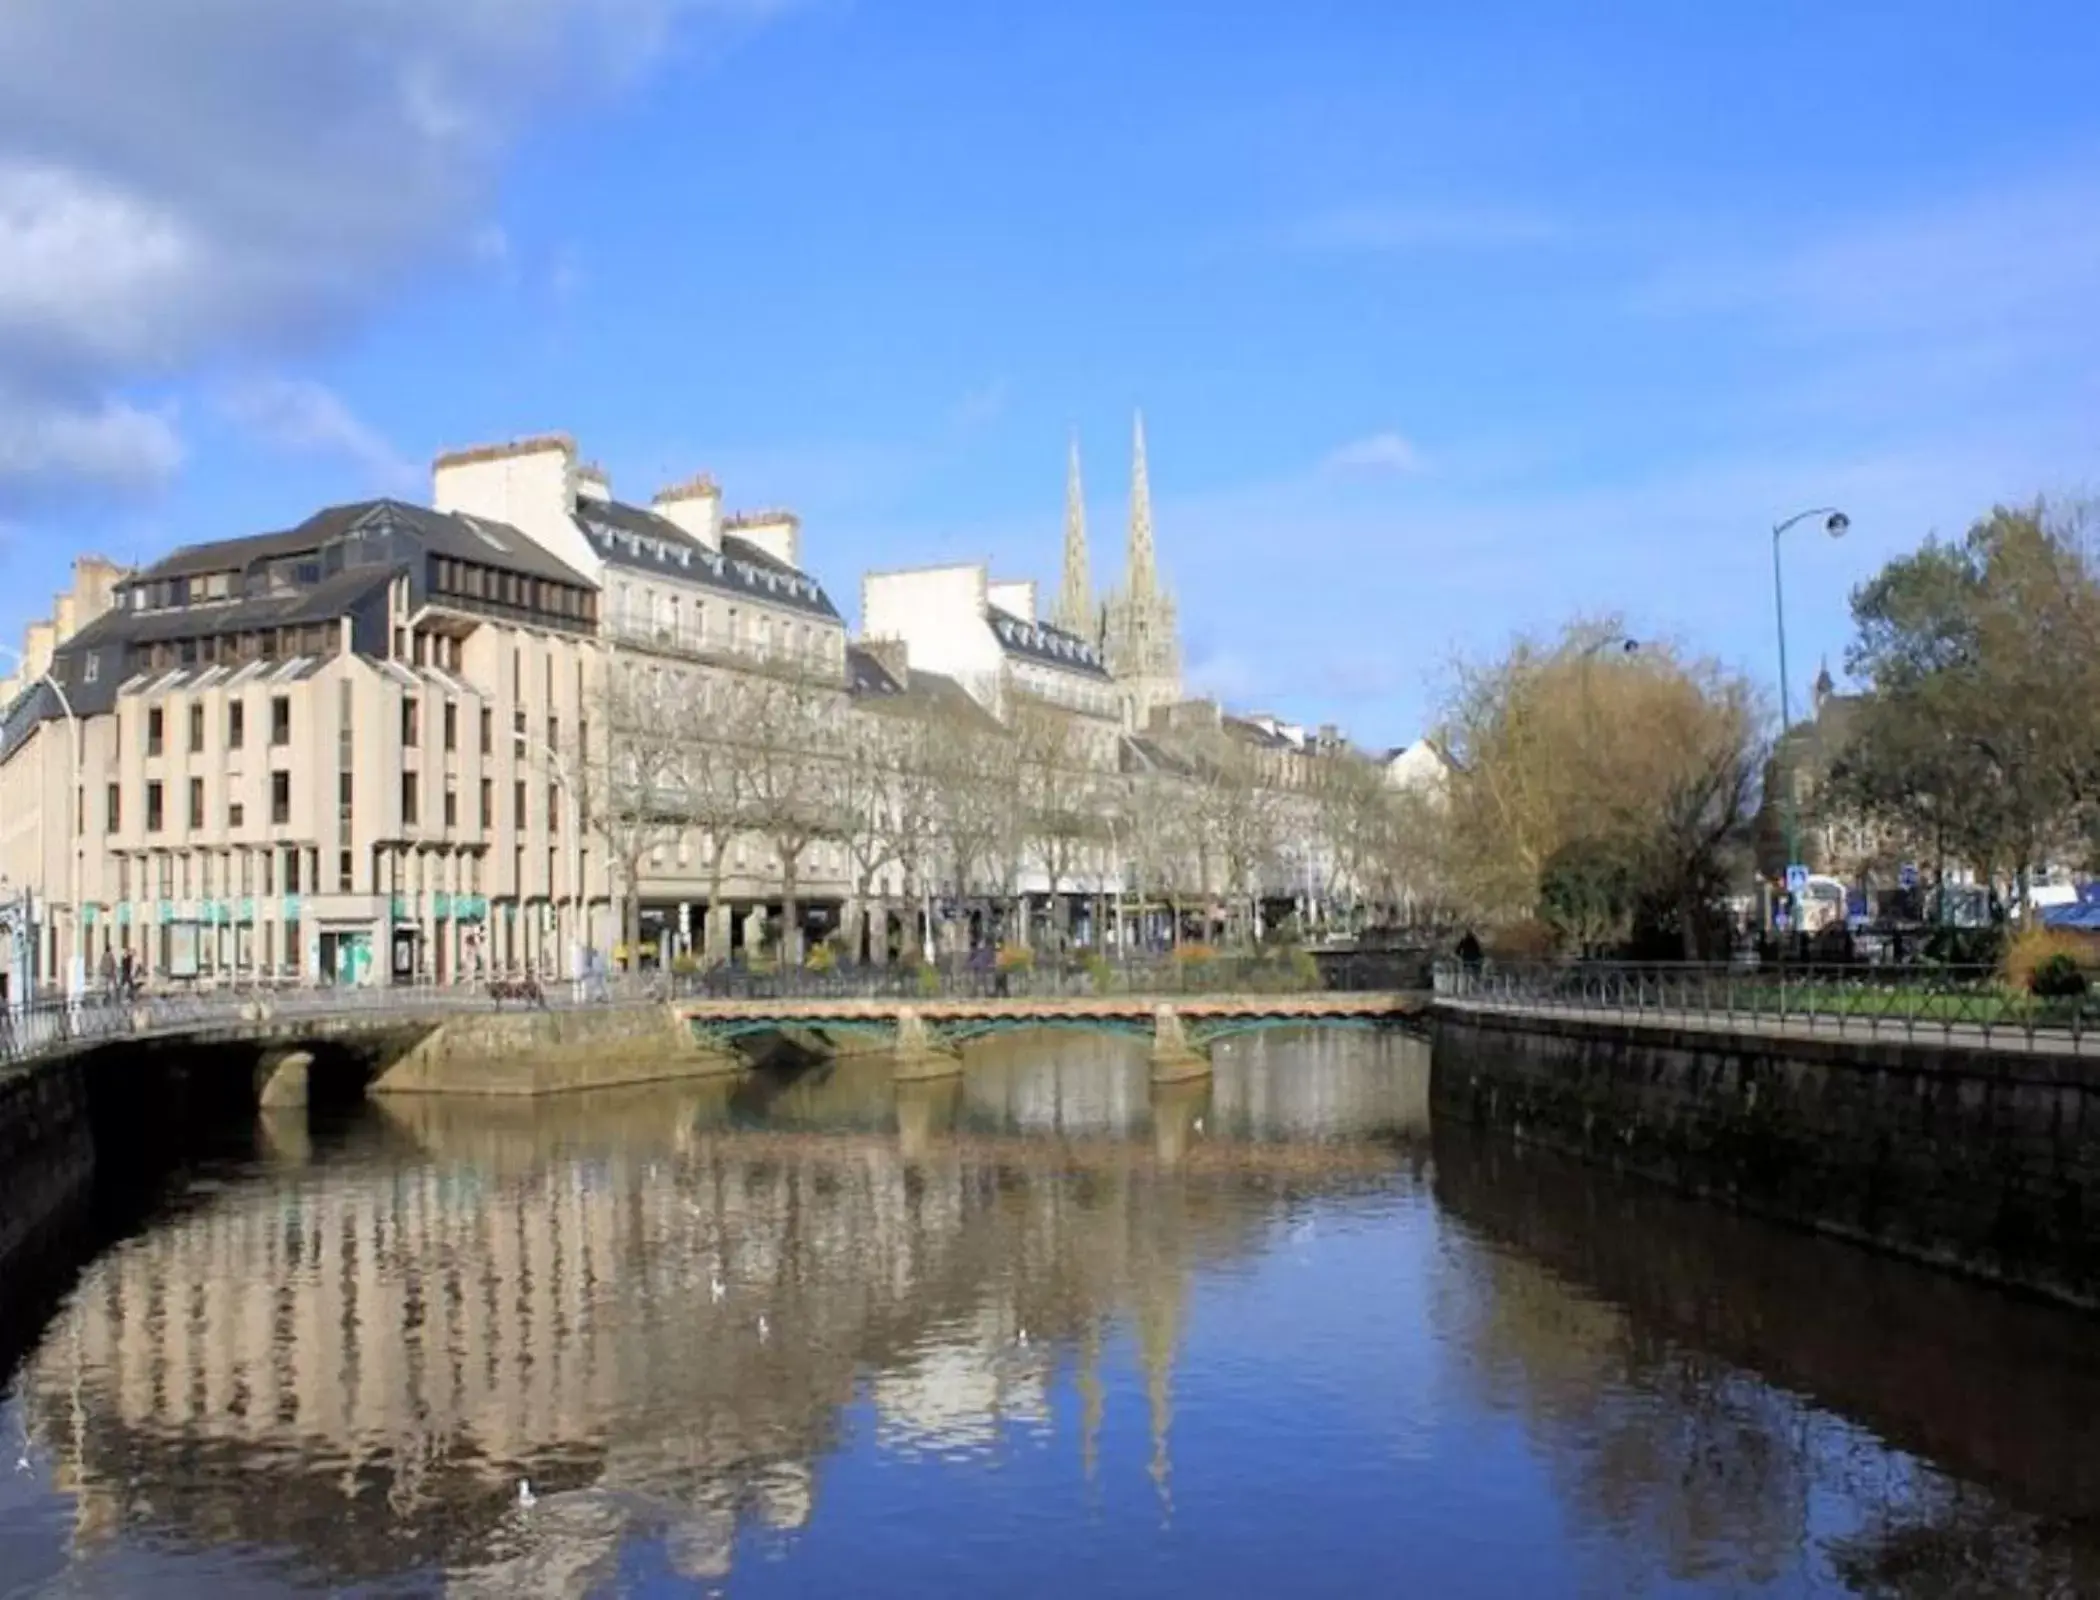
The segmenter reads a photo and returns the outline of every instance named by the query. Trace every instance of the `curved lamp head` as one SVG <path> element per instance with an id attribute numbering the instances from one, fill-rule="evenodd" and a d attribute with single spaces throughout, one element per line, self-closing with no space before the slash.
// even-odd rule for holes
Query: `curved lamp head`
<path id="1" fill-rule="evenodd" d="M 1849 517 L 1842 510 L 1833 510 L 1827 517 L 1824 525 L 1826 533 L 1833 538 L 1842 537 L 1849 528 Z"/>

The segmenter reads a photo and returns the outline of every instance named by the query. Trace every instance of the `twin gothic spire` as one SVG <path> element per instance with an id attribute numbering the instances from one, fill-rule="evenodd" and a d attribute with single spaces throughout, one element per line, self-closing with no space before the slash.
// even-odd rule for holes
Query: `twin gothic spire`
<path id="1" fill-rule="evenodd" d="M 1078 442 L 1075 432 L 1069 449 L 1061 579 L 1053 614 L 1055 625 L 1092 641 L 1099 633 L 1099 618 L 1090 584 L 1086 524 Z M 1132 477 L 1125 593 L 1135 599 L 1154 595 L 1158 586 L 1144 429 L 1141 411 L 1134 420 Z"/>

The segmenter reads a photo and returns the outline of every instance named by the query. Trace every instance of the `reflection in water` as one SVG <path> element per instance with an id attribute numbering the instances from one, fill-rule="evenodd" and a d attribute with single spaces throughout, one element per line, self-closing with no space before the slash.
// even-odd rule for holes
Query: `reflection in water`
<path id="1" fill-rule="evenodd" d="M 404 1099 L 321 1129 L 269 1124 L 245 1159 L 206 1170 L 140 1232 L 95 1260 L 18 1374 L 0 1425 L 27 1438 L 35 1470 L 0 1486 L 0 1578 L 119 1593 L 364 1586 L 475 1595 L 641 1593 L 719 1579 L 747 1589 L 968 1590 L 1386 1588 L 1401 1562 L 1433 1592 L 1791 1591 L 1839 1582 L 1909 1594 L 1915 1575 L 1965 1562 L 1976 1592 L 2046 1593 L 2083 1575 L 2100 1384 L 2078 1320 L 1429 1128 L 1423 1046 L 1341 1032 L 1246 1037 L 1221 1049 L 1215 1083 L 1151 1089 L 1141 1046 L 1080 1034 L 980 1045 L 962 1082 L 892 1086 L 879 1065 L 534 1107 Z"/>

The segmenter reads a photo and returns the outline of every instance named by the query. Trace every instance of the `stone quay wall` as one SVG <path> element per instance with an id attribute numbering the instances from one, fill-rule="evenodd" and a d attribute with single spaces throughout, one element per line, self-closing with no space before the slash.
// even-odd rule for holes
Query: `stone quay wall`
<path id="1" fill-rule="evenodd" d="M 1436 1116 L 1504 1132 L 1699 1195 L 2089 1308 L 2100 1308 L 2100 1062 L 2071 1055 L 1883 1040 L 1794 1038 L 1439 1006 L 1435 1011 L 1431 1100 Z"/>
<path id="2" fill-rule="evenodd" d="M 95 1149 L 85 1076 L 77 1060 L 61 1060 L 0 1073 L 0 1282 L 5 1282 L 5 1264 L 56 1220 L 85 1199 L 93 1177 Z"/>

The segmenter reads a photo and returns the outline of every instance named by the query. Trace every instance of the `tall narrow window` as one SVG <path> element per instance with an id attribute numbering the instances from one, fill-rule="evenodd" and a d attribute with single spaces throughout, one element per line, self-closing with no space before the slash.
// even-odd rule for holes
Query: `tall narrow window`
<path id="1" fill-rule="evenodd" d="M 205 742 L 205 708 L 202 703 L 193 702 L 189 708 L 188 723 L 188 751 L 192 754 L 202 753 Z"/>
<path id="2" fill-rule="evenodd" d="M 189 779 L 188 800 L 189 828 L 193 830 L 202 830 L 205 824 L 205 791 L 204 780 L 200 777 Z"/>
<path id="3" fill-rule="evenodd" d="M 272 823 L 278 825 L 288 824 L 291 819 L 291 776 L 289 772 L 280 771 L 272 773 Z"/>
<path id="4" fill-rule="evenodd" d="M 164 713 L 161 707 L 148 708 L 146 722 L 146 754 L 150 757 L 162 755 L 164 746 Z"/>
<path id="5" fill-rule="evenodd" d="M 121 786 L 112 782 L 106 786 L 105 831 L 111 834 L 118 832 L 121 826 Z"/>
<path id="6" fill-rule="evenodd" d="M 292 723 L 291 702 L 289 696 L 274 696 L 271 702 L 271 744 L 276 747 L 288 746 L 291 741 L 291 727 Z"/>
<path id="7" fill-rule="evenodd" d="M 245 729 L 245 710 L 243 701 L 236 699 L 229 702 L 227 708 L 227 721 L 226 742 L 229 752 L 243 749 Z"/>

